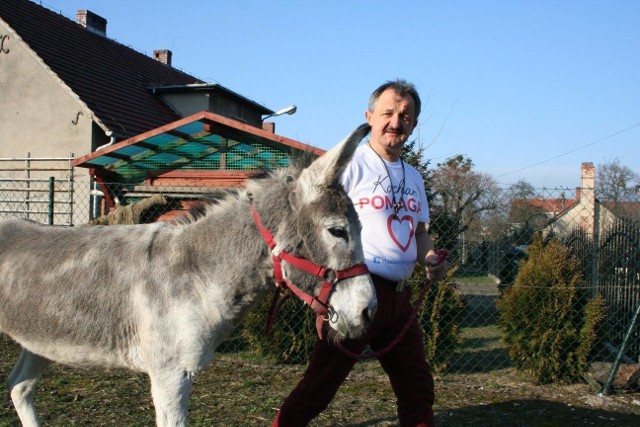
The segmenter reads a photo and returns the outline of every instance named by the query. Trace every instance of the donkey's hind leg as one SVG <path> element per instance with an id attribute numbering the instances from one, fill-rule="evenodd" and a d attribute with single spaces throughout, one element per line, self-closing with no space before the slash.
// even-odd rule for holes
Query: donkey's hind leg
<path id="1" fill-rule="evenodd" d="M 49 365 L 51 361 L 40 356 L 34 354 L 23 348 L 17 362 L 7 380 L 7 386 L 10 392 L 13 403 L 23 426 L 27 427 L 40 426 L 33 403 L 33 399 L 36 385 L 40 378 L 45 367 Z"/>

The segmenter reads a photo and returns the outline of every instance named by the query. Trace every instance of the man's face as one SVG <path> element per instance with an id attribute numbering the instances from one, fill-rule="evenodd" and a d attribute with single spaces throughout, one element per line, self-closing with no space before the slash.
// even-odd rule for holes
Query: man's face
<path id="1" fill-rule="evenodd" d="M 382 151 L 399 155 L 403 144 L 407 141 L 415 126 L 415 104 L 413 99 L 409 94 L 405 97 L 401 97 L 392 89 L 388 89 L 381 94 L 376 103 L 373 112 L 367 111 L 365 114 L 367 121 L 371 126 L 370 142 Z"/>

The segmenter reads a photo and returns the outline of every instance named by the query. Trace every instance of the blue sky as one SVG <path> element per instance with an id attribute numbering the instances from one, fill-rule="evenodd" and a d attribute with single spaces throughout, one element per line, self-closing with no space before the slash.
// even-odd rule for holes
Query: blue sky
<path id="1" fill-rule="evenodd" d="M 578 187 L 581 162 L 590 161 L 597 165 L 617 159 L 640 174 L 640 0 L 496 0 L 476 1 L 280 0 L 163 0 L 143 1 L 101 0 L 44 0 L 38 2 L 73 19 L 77 9 L 89 9 L 108 19 L 107 36 L 150 56 L 154 49 L 172 49 L 174 66 L 206 81 L 216 82 L 274 110 L 292 104 L 298 105 L 297 114 L 275 118 L 277 134 L 328 149 L 363 121 L 369 93 L 382 82 L 400 77 L 416 83 L 425 105 L 414 135 L 427 149 L 426 157 L 434 165 L 458 153 L 471 157 L 477 170 L 489 174 L 505 187 L 523 178 L 538 188 Z"/>

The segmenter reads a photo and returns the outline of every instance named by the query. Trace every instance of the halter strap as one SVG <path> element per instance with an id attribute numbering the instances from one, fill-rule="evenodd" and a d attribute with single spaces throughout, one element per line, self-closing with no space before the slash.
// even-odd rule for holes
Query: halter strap
<path id="1" fill-rule="evenodd" d="M 274 270 L 274 280 L 279 288 L 289 290 L 306 304 L 310 306 L 316 313 L 316 327 L 319 338 L 323 340 L 323 323 L 330 320 L 337 314 L 328 302 L 332 292 L 339 281 L 356 276 L 369 273 L 364 263 L 354 265 L 346 269 L 340 270 L 334 270 L 317 264 L 307 259 L 296 256 L 285 250 L 275 255 L 273 251 L 277 244 L 271 231 L 264 226 L 254 204 L 251 208 L 254 221 L 258 230 L 272 252 L 272 259 Z M 317 297 L 304 291 L 285 278 L 282 271 L 282 261 L 310 274 L 323 279 L 320 290 Z M 271 312 L 267 325 L 267 334 L 275 319 L 275 315 L 285 298 L 275 296 L 272 304 Z"/>

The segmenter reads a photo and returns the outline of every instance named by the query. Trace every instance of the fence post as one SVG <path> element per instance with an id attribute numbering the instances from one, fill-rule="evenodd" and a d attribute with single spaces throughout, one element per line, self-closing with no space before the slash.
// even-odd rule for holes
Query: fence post
<path id="1" fill-rule="evenodd" d="M 54 189 L 55 183 L 55 179 L 52 175 L 49 178 L 49 192 L 48 215 L 48 219 L 49 225 L 53 225 L 54 223 L 54 198 L 55 194 Z"/>
<path id="2" fill-rule="evenodd" d="M 26 218 L 30 218 L 30 195 L 31 187 L 30 183 L 31 175 L 30 170 L 31 172 L 31 166 L 30 161 L 31 155 L 28 151 L 25 161 L 25 189 L 23 209 L 24 209 L 24 214 Z"/>
<path id="3" fill-rule="evenodd" d="M 604 385 L 599 394 L 600 397 L 607 395 L 610 387 L 614 380 L 619 368 L 621 360 L 625 351 L 630 338 L 636 327 L 637 321 L 640 315 L 640 304 L 638 304 L 630 325 L 625 335 L 620 349 L 617 354 L 608 378 Z"/>
<path id="4" fill-rule="evenodd" d="M 72 164 L 73 159 L 75 158 L 75 154 L 72 152 L 69 153 L 68 168 L 69 173 L 67 187 L 68 198 L 67 196 L 69 207 L 69 216 L 68 221 L 69 225 L 74 225 L 74 194 L 75 190 L 74 185 L 74 170 Z"/>

